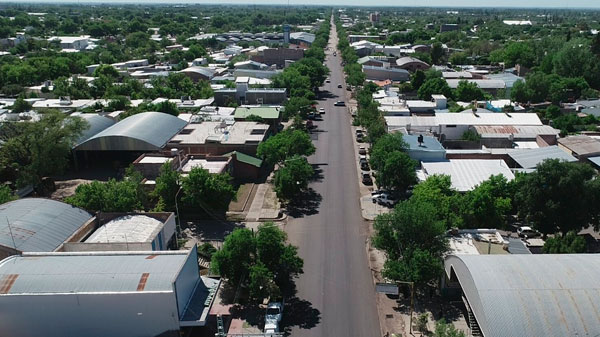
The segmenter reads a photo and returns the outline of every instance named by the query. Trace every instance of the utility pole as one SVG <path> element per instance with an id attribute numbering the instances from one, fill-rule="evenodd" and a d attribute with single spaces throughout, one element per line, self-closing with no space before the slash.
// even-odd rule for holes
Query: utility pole
<path id="1" fill-rule="evenodd" d="M 401 284 L 405 284 L 409 285 L 411 292 L 410 312 L 409 330 L 412 335 L 412 323 L 414 307 L 414 282 L 408 281 L 397 281 L 397 283 Z"/>

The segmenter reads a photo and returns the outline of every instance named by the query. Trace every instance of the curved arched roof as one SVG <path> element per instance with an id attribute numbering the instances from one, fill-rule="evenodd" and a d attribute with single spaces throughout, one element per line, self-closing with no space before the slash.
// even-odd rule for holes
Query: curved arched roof
<path id="1" fill-rule="evenodd" d="M 171 138 L 184 128 L 187 122 L 179 118 L 166 113 L 156 112 L 145 112 L 130 116 L 119 122 L 105 129 L 77 146 L 75 150 L 96 151 L 153 151 L 162 149 Z"/>
<path id="2" fill-rule="evenodd" d="M 555 337 L 576 336 L 597 336 L 600 332 L 600 254 L 529 254 L 527 255 L 463 255 L 447 257 L 445 263 L 446 272 L 449 277 L 454 273 L 458 279 L 484 336 L 489 337 L 510 337 L 533 336 Z"/>
<path id="3" fill-rule="evenodd" d="M 45 198 L 25 198 L 9 202 L 0 205 L 0 245 L 17 250 L 23 252 L 53 252 L 58 247 L 93 216 L 81 209 L 65 203 Z"/>
<path id="4" fill-rule="evenodd" d="M 102 131 L 115 124 L 114 120 L 97 114 L 81 114 L 76 117 L 80 117 L 86 121 L 89 125 L 87 129 L 82 132 L 82 134 L 76 142 L 75 145 L 76 146 L 82 143 Z"/>

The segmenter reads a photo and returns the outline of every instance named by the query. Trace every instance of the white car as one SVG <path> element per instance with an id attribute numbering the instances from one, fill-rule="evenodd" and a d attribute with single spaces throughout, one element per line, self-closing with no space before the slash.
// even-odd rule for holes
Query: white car
<path id="1" fill-rule="evenodd" d="M 319 108 L 319 113 L 321 114 L 325 114 L 325 109 L 323 108 Z"/>
<path id="2" fill-rule="evenodd" d="M 270 302 L 267 307 L 265 317 L 265 326 L 264 328 L 265 334 L 274 334 L 279 332 L 279 324 L 282 318 L 283 304 L 279 302 Z"/>
<path id="3" fill-rule="evenodd" d="M 517 233 L 519 237 L 526 237 L 531 238 L 536 237 L 540 235 L 540 233 L 528 226 L 522 226 L 517 228 Z"/>
<path id="4" fill-rule="evenodd" d="M 394 206 L 397 202 L 397 199 L 389 195 L 384 193 L 379 195 L 372 196 L 372 199 L 373 203 L 377 203 L 385 206 L 390 207 Z"/>
<path id="5" fill-rule="evenodd" d="M 328 77 L 325 81 L 326 83 L 330 83 L 330 79 Z"/>

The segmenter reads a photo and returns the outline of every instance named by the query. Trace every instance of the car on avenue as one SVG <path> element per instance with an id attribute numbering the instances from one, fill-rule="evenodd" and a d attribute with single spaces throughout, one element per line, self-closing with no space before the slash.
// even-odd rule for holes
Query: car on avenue
<path id="1" fill-rule="evenodd" d="M 345 106 L 345 102 L 343 101 L 338 101 L 333 104 L 336 106 Z"/>

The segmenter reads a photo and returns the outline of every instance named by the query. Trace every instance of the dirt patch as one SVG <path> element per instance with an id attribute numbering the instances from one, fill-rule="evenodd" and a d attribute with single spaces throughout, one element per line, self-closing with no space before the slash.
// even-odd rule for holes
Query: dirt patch
<path id="1" fill-rule="evenodd" d="M 92 180 L 78 179 L 72 179 L 74 180 L 57 181 L 55 182 L 56 190 L 51 194 L 50 198 L 55 200 L 59 200 L 61 201 L 70 196 L 74 195 L 76 189 L 79 185 L 92 182 Z"/>
<path id="2" fill-rule="evenodd" d="M 231 202 L 229 206 L 229 212 L 244 212 L 244 207 L 248 202 L 248 205 L 251 201 L 250 199 L 252 192 L 256 193 L 253 188 L 254 184 L 250 183 L 244 184 L 239 186 L 236 196 L 236 200 Z"/>

